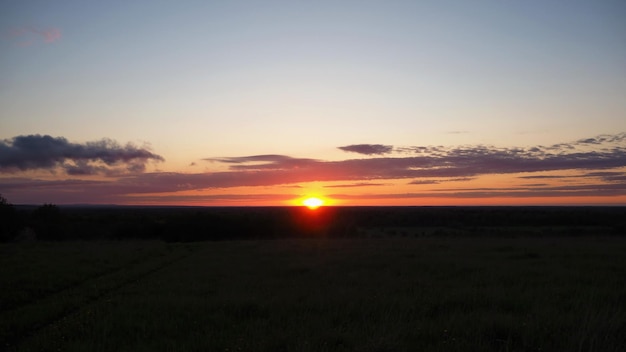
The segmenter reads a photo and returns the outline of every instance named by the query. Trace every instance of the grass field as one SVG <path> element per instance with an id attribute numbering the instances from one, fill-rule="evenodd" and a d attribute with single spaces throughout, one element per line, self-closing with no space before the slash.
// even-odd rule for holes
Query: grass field
<path id="1" fill-rule="evenodd" d="M 174 244 L 147 241 L 30 243 L 0 245 L 0 350 L 16 351 L 468 351 L 626 351 L 626 238 L 573 238 L 418 238 L 330 240 L 326 239 L 258 241 L 235 241 Z"/>

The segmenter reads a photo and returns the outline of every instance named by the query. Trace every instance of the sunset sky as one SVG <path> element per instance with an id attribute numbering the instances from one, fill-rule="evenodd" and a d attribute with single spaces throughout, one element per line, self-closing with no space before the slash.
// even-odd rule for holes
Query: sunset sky
<path id="1" fill-rule="evenodd" d="M 51 1 L 7 0 L 0 3 L 0 194 L 16 204 L 293 205 L 308 196 L 319 196 L 331 205 L 543 205 L 626 204 L 626 0 L 425 1 Z"/>

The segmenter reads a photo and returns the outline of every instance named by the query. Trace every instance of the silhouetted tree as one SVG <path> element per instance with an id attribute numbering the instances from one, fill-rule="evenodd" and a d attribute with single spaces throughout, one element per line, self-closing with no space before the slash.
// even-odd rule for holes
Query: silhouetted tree
<path id="1" fill-rule="evenodd" d="M 6 198 L 0 195 L 0 241 L 5 242 L 10 241 L 15 238 L 16 234 L 19 229 L 19 223 L 18 215 L 13 205 L 8 202 Z"/>

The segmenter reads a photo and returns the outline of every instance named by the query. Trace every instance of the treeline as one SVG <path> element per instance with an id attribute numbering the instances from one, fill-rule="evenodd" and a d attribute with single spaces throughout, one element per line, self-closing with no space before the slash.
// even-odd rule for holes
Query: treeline
<path id="1" fill-rule="evenodd" d="M 302 207 L 271 207 L 211 208 L 175 207 L 143 207 L 121 206 L 99 207 L 88 206 L 84 207 L 62 207 L 51 204 L 45 204 L 41 206 L 14 206 L 5 202 L 0 211 L 0 217 L 2 225 L 0 238 L 2 242 L 41 240 L 49 240 L 148 239 L 159 239 L 171 242 L 181 242 L 210 240 L 271 239 L 301 237 L 343 237 L 357 235 L 357 230 L 355 224 L 334 219 L 335 213 L 329 207 L 312 212 Z"/>
<path id="2" fill-rule="evenodd" d="M 8 203 L 4 197 L 0 196 L 0 241 L 4 242 L 28 240 L 33 240 L 38 238 L 44 240 L 55 240 L 64 239 L 66 230 L 63 216 L 59 207 L 52 204 L 45 204 L 36 208 L 31 211 L 19 211 L 12 204 Z"/>
<path id="3" fill-rule="evenodd" d="M 175 242 L 211 240 L 299 238 L 314 237 L 414 236 L 451 235 L 474 236 L 508 234 L 533 235 L 626 235 L 626 207 L 322 207 L 312 211 L 304 207 L 143 207 L 121 206 L 99 207 L 61 207 L 50 204 L 39 206 L 13 206 L 3 198 L 0 206 L 1 240 L 5 242 L 29 240 L 158 239 Z"/>

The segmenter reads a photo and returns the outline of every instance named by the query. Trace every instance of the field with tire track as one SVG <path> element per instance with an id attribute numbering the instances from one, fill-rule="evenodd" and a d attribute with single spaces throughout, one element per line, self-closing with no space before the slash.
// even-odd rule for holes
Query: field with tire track
<path id="1" fill-rule="evenodd" d="M 149 241 L 73 242 L 8 244 L 0 245 L 0 339 L 2 349 L 10 351 L 62 350 L 67 351 L 382 351 L 499 351 L 562 350 L 623 351 L 626 341 L 626 238 L 581 237 L 577 238 L 436 238 L 326 239 L 206 242 L 178 244 Z"/>

